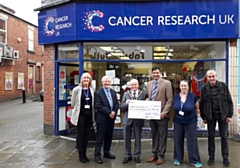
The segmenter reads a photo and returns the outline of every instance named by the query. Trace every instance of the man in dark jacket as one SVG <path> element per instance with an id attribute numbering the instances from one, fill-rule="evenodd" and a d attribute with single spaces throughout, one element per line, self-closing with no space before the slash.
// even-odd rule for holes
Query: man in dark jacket
<path id="1" fill-rule="evenodd" d="M 95 153 L 94 151 L 95 158 L 95 162 L 99 164 L 100 164 L 104 163 L 101 157 L 101 149 L 103 144 L 104 158 L 113 159 L 115 159 L 115 155 L 111 154 L 110 151 L 111 146 L 114 127 L 114 121 L 115 121 L 119 105 L 117 98 L 116 93 L 113 89 L 110 88 L 112 79 L 108 76 L 104 76 L 102 79 L 102 83 L 103 87 L 96 91 L 94 96 L 95 100 L 94 102 L 95 106 L 96 111 L 97 109 L 96 115 L 97 131 L 96 136 Z M 104 140 L 104 145 L 103 143 Z"/>
<path id="2" fill-rule="evenodd" d="M 203 86 L 201 90 L 200 105 L 200 111 L 202 119 L 205 124 L 207 123 L 208 135 L 208 148 L 209 156 L 208 165 L 210 165 L 214 164 L 215 148 L 215 132 L 216 122 L 218 122 L 219 131 L 221 138 L 221 149 L 223 160 L 223 164 L 228 167 L 230 164 L 228 159 L 229 155 L 228 141 L 228 123 L 230 123 L 232 119 L 231 119 L 233 115 L 233 102 L 227 85 L 224 83 L 217 80 L 217 75 L 216 71 L 212 70 L 208 70 L 207 75 L 208 83 Z"/>

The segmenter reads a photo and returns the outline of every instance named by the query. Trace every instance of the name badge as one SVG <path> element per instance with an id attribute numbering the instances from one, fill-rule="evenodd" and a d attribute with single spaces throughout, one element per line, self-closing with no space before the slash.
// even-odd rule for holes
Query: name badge
<path id="1" fill-rule="evenodd" d="M 85 98 L 85 100 L 90 100 L 90 98 Z"/>
<path id="2" fill-rule="evenodd" d="M 184 116 L 184 112 L 183 111 L 179 111 L 179 114 L 182 116 Z"/>
<path id="3" fill-rule="evenodd" d="M 90 105 L 85 105 L 84 108 L 86 109 L 90 109 Z"/>

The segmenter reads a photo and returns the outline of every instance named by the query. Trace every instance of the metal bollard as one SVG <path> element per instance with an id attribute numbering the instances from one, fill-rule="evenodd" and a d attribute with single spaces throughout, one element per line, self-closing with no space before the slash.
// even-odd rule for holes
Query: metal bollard
<path id="1" fill-rule="evenodd" d="M 25 91 L 25 87 L 23 87 L 22 90 L 22 97 L 23 103 L 26 103 L 26 98 Z"/>

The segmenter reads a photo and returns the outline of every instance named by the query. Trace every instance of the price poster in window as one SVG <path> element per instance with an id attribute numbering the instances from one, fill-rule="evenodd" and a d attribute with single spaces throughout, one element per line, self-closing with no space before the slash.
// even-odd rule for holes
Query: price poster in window
<path id="1" fill-rule="evenodd" d="M 18 73 L 18 89 L 22 89 L 24 86 L 24 73 Z"/>
<path id="2" fill-rule="evenodd" d="M 5 90 L 13 90 L 13 72 L 5 72 Z"/>
<path id="3" fill-rule="evenodd" d="M 65 100 L 66 98 L 66 89 L 64 89 L 64 85 L 66 85 L 66 67 L 64 66 L 60 66 L 59 69 L 59 100 Z"/>

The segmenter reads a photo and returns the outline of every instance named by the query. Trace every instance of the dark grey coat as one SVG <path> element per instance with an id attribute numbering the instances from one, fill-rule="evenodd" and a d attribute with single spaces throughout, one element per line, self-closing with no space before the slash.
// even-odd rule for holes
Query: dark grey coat
<path id="1" fill-rule="evenodd" d="M 227 118 L 227 117 L 232 118 L 233 114 L 233 103 L 232 98 L 227 85 L 223 82 L 219 81 L 217 81 L 216 85 L 218 88 L 219 93 L 218 98 L 220 109 L 221 115 L 223 120 Z M 201 90 L 200 103 L 200 113 L 203 120 L 211 120 L 212 118 L 212 109 L 211 102 L 210 83 L 208 83 L 204 85 Z"/>

